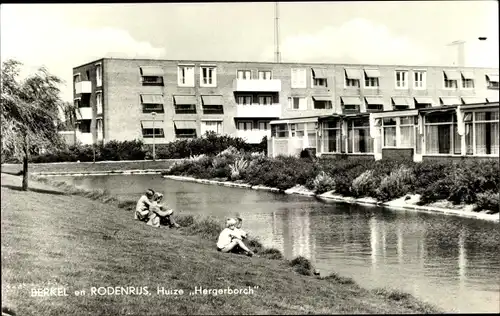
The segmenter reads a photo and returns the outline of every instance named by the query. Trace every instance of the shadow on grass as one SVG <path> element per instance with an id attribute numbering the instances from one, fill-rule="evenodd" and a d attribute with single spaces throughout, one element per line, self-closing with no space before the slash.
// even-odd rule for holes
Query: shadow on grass
<path id="1" fill-rule="evenodd" d="M 52 190 L 43 189 L 33 188 L 28 188 L 28 191 L 33 192 L 47 194 L 62 195 L 66 195 L 66 193 L 58 191 Z M 10 185 L 2 185 L 2 187 L 17 191 L 23 191 L 22 188 L 22 187 Z"/>

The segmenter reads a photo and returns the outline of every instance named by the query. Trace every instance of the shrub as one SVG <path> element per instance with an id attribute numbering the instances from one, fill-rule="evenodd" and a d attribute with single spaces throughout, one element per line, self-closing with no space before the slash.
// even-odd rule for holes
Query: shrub
<path id="1" fill-rule="evenodd" d="M 320 194 L 329 191 L 333 190 L 335 186 L 335 182 L 334 179 L 323 171 L 321 171 L 314 179 L 312 185 L 312 187 L 315 193 Z"/>
<path id="2" fill-rule="evenodd" d="M 298 256 L 290 262 L 290 264 L 294 269 L 297 273 L 304 275 L 312 275 L 312 270 L 313 268 L 311 262 L 306 258 L 302 256 Z"/>
<path id="3" fill-rule="evenodd" d="M 499 211 L 500 205 L 500 195 L 498 191 L 497 192 L 491 191 L 485 191 L 487 192 L 479 193 L 477 195 L 477 203 L 476 201 L 477 206 L 476 211 L 483 210 L 488 210 L 492 212 L 493 213 L 498 213 Z"/>
<path id="4" fill-rule="evenodd" d="M 273 260 L 281 260 L 284 258 L 283 255 L 280 250 L 279 250 L 275 248 L 267 248 L 265 249 L 259 253 L 259 256 L 262 257 Z"/>
<path id="5" fill-rule="evenodd" d="M 447 178 L 440 179 L 428 185 L 421 193 L 421 197 L 418 203 L 419 205 L 427 204 L 441 200 L 448 199 L 450 194 L 451 186 L 453 185 L 451 177 L 445 177 Z"/>
<path id="6" fill-rule="evenodd" d="M 412 170 L 406 166 L 402 165 L 396 170 L 392 172 L 387 176 L 383 178 L 377 190 L 376 188 L 376 196 L 380 201 L 385 201 L 400 197 L 412 191 L 414 182 L 415 182 L 415 177 Z"/>
<path id="7" fill-rule="evenodd" d="M 416 193 L 423 194 L 430 186 L 441 180 L 445 178 L 453 171 L 454 163 L 448 162 L 422 161 L 424 162 L 417 163 L 413 165 L 413 169 L 415 176 L 415 181 L 414 185 Z"/>
<path id="8" fill-rule="evenodd" d="M 231 180 L 238 180 L 240 179 L 242 174 L 248 169 L 249 163 L 249 162 L 242 157 L 240 159 L 236 160 L 233 164 L 229 166 L 230 170 L 230 174 Z"/>
<path id="9" fill-rule="evenodd" d="M 339 276 L 339 275 L 335 273 L 331 273 L 331 274 L 325 277 L 324 279 L 327 280 L 342 284 L 355 284 L 355 281 L 351 278 Z"/>
<path id="10" fill-rule="evenodd" d="M 356 197 L 367 196 L 373 196 L 379 183 L 378 179 L 374 178 L 374 170 L 367 170 L 353 180 L 351 187 L 351 191 L 352 195 Z"/>
<path id="11" fill-rule="evenodd" d="M 449 175 L 454 177 L 450 189 L 450 195 L 448 199 L 454 203 L 466 203 L 471 204 L 476 202 L 478 193 L 489 191 L 499 192 L 499 177 L 498 162 L 494 161 L 485 161 L 481 162 L 473 161 L 465 161 L 456 165 L 455 171 Z"/>

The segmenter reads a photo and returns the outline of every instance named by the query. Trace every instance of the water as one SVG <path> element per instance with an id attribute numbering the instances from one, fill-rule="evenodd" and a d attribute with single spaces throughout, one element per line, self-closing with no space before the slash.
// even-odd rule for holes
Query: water
<path id="1" fill-rule="evenodd" d="M 498 224 L 479 220 L 439 215 L 387 210 L 383 208 L 345 204 L 341 203 L 325 204 L 308 197 L 283 195 L 267 192 L 177 181 L 165 179 L 158 175 L 112 175 L 114 176 L 58 177 L 81 187 L 107 189 L 110 193 L 129 199 L 136 199 L 149 187 L 164 193 L 166 202 L 179 214 L 196 214 L 211 215 L 221 219 L 240 213 L 244 221 L 244 229 L 253 235 L 258 236 L 265 246 L 271 246 L 281 250 L 288 259 L 301 255 L 310 259 L 323 275 L 333 271 L 343 276 L 351 277 L 366 288 L 386 287 L 408 292 L 449 312 L 500 312 L 500 235 Z"/>

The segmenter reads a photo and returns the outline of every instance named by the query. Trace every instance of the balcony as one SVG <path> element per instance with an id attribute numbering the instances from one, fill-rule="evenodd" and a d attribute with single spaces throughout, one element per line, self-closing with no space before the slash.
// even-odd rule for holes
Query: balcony
<path id="1" fill-rule="evenodd" d="M 260 104 L 249 104 L 245 105 L 237 104 L 236 107 L 236 113 L 235 117 L 258 118 L 277 118 L 281 116 L 281 104 L 262 105 Z"/>
<path id="2" fill-rule="evenodd" d="M 76 140 L 84 145 L 89 145 L 93 143 L 93 138 L 92 133 L 84 133 L 77 131 L 76 132 Z"/>
<path id="3" fill-rule="evenodd" d="M 75 94 L 88 94 L 92 93 L 92 86 L 91 81 L 81 81 L 75 83 Z"/>
<path id="4" fill-rule="evenodd" d="M 92 118 L 92 108 L 90 107 L 81 107 L 77 109 L 76 110 L 76 119 L 79 120 L 91 120 Z"/>
<path id="5" fill-rule="evenodd" d="M 235 79 L 233 85 L 233 90 L 236 92 L 281 92 L 281 79 Z"/>
<path id="6" fill-rule="evenodd" d="M 270 139 L 271 131 L 269 130 L 251 130 L 247 131 L 241 130 L 237 130 L 236 134 L 236 138 L 237 137 L 243 138 L 247 143 L 252 143 L 256 144 L 261 142 L 263 137 L 265 136 L 269 139 Z"/>

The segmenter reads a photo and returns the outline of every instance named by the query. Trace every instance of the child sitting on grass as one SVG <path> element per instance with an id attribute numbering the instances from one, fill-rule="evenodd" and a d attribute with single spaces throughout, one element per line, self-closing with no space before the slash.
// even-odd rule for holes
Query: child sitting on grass
<path id="1" fill-rule="evenodd" d="M 162 204 L 161 203 L 163 198 L 163 194 L 156 192 L 153 198 L 153 202 L 150 208 L 150 213 L 149 218 L 150 218 L 147 224 L 154 227 L 160 227 L 161 224 L 171 227 L 180 228 L 180 226 L 175 221 L 173 217 L 173 210 Z"/>
<path id="2" fill-rule="evenodd" d="M 255 254 L 243 243 L 242 239 L 241 232 L 237 231 L 236 228 L 237 220 L 232 218 L 226 221 L 226 225 L 227 227 L 220 233 L 217 244 L 217 250 L 223 252 L 227 253 L 228 252 L 237 253 L 244 250 L 245 255 L 252 256 Z"/>

